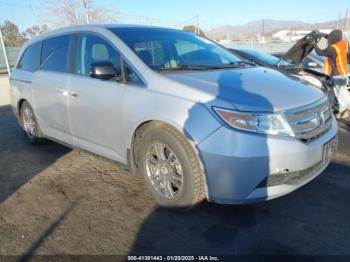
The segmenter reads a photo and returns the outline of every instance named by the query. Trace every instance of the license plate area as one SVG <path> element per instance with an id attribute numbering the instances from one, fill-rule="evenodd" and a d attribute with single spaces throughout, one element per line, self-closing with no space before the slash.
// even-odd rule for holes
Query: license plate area
<path id="1" fill-rule="evenodd" d="M 323 164 L 327 164 L 331 161 L 333 157 L 336 153 L 337 151 L 338 141 L 338 137 L 335 137 L 324 145 L 323 152 L 323 161 L 322 159 Z"/>

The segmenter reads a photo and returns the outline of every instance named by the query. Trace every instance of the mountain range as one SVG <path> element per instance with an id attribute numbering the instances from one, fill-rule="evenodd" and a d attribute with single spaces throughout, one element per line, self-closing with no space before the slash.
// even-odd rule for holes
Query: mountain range
<path id="1" fill-rule="evenodd" d="M 225 25 L 214 28 L 206 32 L 207 35 L 212 38 L 220 39 L 229 37 L 232 38 L 244 36 L 254 36 L 258 34 L 263 34 L 267 36 L 271 35 L 275 32 L 285 29 L 294 30 L 304 30 L 327 29 L 339 28 L 341 29 L 348 28 L 348 22 L 343 19 L 336 20 L 319 23 L 308 23 L 300 21 L 285 21 L 279 20 L 265 19 L 263 20 L 259 20 L 248 22 L 244 24 L 238 25 Z"/>

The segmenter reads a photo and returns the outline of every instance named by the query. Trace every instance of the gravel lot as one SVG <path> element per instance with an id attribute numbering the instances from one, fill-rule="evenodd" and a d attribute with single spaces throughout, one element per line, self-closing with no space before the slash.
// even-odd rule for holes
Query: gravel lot
<path id="1" fill-rule="evenodd" d="M 273 201 L 251 205 L 239 206 L 221 205 L 205 203 L 187 212 L 177 213 L 158 208 L 144 187 L 141 179 L 130 175 L 124 169 L 83 153 L 52 143 L 35 147 L 26 142 L 8 106 L 1 106 L 0 111 L 0 254 L 27 256 L 35 254 L 46 255 L 50 254 L 99 255 L 154 254 L 284 254 L 350 254 L 350 128 L 342 123 L 340 130 L 340 146 L 338 155 L 329 168 L 320 176 L 294 193 Z"/>

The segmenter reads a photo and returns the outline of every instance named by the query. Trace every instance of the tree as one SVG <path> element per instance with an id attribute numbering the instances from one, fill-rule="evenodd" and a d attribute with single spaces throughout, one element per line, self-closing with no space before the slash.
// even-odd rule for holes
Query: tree
<path id="1" fill-rule="evenodd" d="M 186 25 L 188 26 L 184 26 L 183 29 L 184 31 L 196 33 L 196 32 L 200 32 L 198 34 L 201 36 L 205 37 L 205 35 L 204 31 L 203 31 L 199 28 L 198 28 L 194 25 Z"/>
<path id="2" fill-rule="evenodd" d="M 18 47 L 22 46 L 25 41 L 27 41 L 27 39 L 21 34 L 17 25 L 10 21 L 9 20 L 5 20 L 4 24 L 1 28 L 3 34 L 4 42 L 6 47 Z"/>
<path id="3" fill-rule="evenodd" d="M 53 27 L 57 27 L 70 25 L 87 24 L 86 13 L 84 7 L 84 3 L 85 3 L 90 23 L 103 23 L 116 21 L 116 12 L 113 7 L 107 8 L 107 7 L 95 5 L 94 0 L 42 0 L 42 7 L 41 15 L 44 21 Z"/>
<path id="4" fill-rule="evenodd" d="M 45 24 L 44 24 L 40 26 L 38 25 L 34 25 L 31 27 L 26 29 L 23 33 L 24 36 L 29 39 L 32 38 L 33 38 L 47 31 L 48 31 L 48 26 Z"/>

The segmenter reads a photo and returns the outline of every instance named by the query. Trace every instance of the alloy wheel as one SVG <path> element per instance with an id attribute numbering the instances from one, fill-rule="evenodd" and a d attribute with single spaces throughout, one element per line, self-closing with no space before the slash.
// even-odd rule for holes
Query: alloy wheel
<path id="1" fill-rule="evenodd" d="M 153 187 L 159 194 L 165 198 L 170 200 L 175 199 L 179 194 L 183 188 L 184 181 L 183 170 L 180 161 L 176 155 L 170 147 L 161 142 L 153 142 L 148 148 L 146 155 L 146 168 L 147 176 Z"/>
<path id="2" fill-rule="evenodd" d="M 31 109 L 27 107 L 25 107 L 22 113 L 23 125 L 25 131 L 29 138 L 33 138 L 35 135 L 35 131 L 36 127 L 34 115 Z"/>

